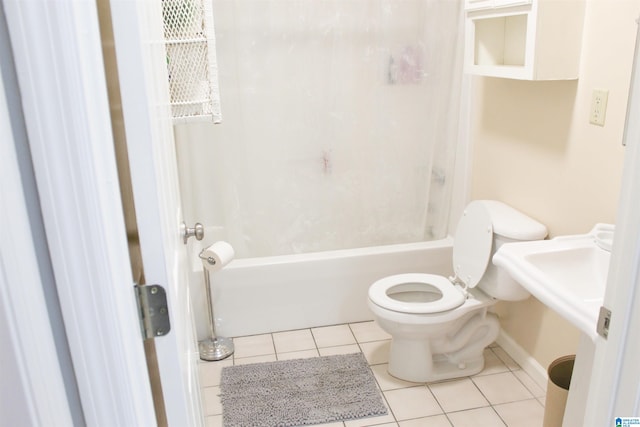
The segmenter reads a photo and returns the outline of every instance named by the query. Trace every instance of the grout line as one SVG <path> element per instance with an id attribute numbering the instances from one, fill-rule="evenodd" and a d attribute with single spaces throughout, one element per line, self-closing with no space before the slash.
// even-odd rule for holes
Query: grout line
<path id="1" fill-rule="evenodd" d="M 360 343 L 359 343 L 357 338 L 354 333 L 351 327 L 351 324 L 347 324 L 348 329 L 352 337 L 355 342 L 359 346 Z"/>
<path id="2" fill-rule="evenodd" d="M 425 383 L 425 386 L 430 394 L 436 402 L 442 412 L 442 414 L 446 414 L 446 412 L 443 407 L 442 405 L 433 392 L 429 386 L 428 383 Z"/>
<path id="3" fill-rule="evenodd" d="M 315 349 L 318 353 L 319 355 L 319 348 L 318 343 L 312 329 L 314 328 L 309 328 L 309 331 L 310 333 L 315 346 Z"/>
<path id="4" fill-rule="evenodd" d="M 491 406 L 493 410 L 501 421 L 502 421 L 505 426 L 509 427 L 507 421 L 504 419 L 502 417 L 498 411 L 492 405 L 492 406 Z"/>
<path id="5" fill-rule="evenodd" d="M 406 388 L 420 387 L 422 386 L 426 387 L 430 394 L 435 400 L 446 419 L 452 426 L 453 423 L 449 415 L 455 413 L 490 407 L 494 414 L 506 425 L 506 421 L 501 417 L 495 406 L 500 404 L 493 405 L 478 386 L 474 380 L 474 376 L 451 379 L 452 380 L 466 378 L 470 380 L 476 389 L 490 405 L 474 408 L 469 408 L 457 411 L 445 412 L 441 403 L 430 388 L 430 384 L 434 384 L 442 381 L 418 383 L 403 387 L 383 391 L 377 378 L 374 377 L 382 398 L 393 421 L 387 421 L 376 424 L 368 424 L 368 426 L 373 426 L 388 423 L 400 423 L 388 402 L 385 392 Z M 535 400 L 538 404 L 544 408 L 544 406 L 540 401 L 544 396 L 538 397 L 528 388 L 520 378 L 513 373 L 515 371 L 493 350 L 498 347 L 504 351 L 499 345 L 494 343 L 492 347 L 487 347 L 492 354 L 508 369 L 506 371 L 483 375 L 479 375 L 485 377 L 502 374 L 509 373 L 514 376 L 521 385 L 531 394 L 532 398 L 500 403 L 506 404 L 529 400 Z M 298 351 L 277 351 L 275 344 L 274 333 L 269 333 L 272 347 L 274 352 L 262 355 L 248 356 L 246 357 L 266 357 L 274 355 L 277 360 L 281 360 L 279 356 Z M 346 323 L 360 353 L 364 354 L 361 344 L 388 340 L 381 340 L 359 341 L 353 331 L 351 323 Z M 319 356 L 320 348 L 311 328 L 290 330 L 297 331 L 308 330 L 313 340 L 315 348 L 299 351 L 308 351 L 315 350 Z M 384 365 L 389 362 L 376 363 L 372 364 L 367 361 L 369 367 Z M 236 360 L 245 358 L 237 358 L 235 354 L 232 357 L 232 366 L 236 366 Z M 216 385 L 211 386 L 201 387 L 201 390 L 216 387 Z M 345 344 L 340 346 L 323 347 L 323 348 L 340 347 L 354 344 Z M 221 416 L 221 414 L 211 414 L 206 416 Z M 515 370 L 523 370 L 518 363 L 514 361 L 520 368 Z M 267 334 L 256 334 L 248 336 L 263 335 Z M 419 417 L 414 419 L 429 418 L 427 417 Z M 346 427 L 345 421 L 341 426 Z M 369 322 L 355 322 L 356 324 Z M 291 332 L 289 331 L 277 331 L 280 332 Z M 340 326 L 338 325 L 328 325 L 331 326 Z"/>

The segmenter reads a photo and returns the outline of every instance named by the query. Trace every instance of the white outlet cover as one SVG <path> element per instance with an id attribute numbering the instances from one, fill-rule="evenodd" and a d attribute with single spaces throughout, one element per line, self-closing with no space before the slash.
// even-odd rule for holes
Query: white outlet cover
<path id="1" fill-rule="evenodd" d="M 606 113 L 607 104 L 608 96 L 608 90 L 594 90 L 592 96 L 589 122 L 595 125 L 604 126 Z"/>

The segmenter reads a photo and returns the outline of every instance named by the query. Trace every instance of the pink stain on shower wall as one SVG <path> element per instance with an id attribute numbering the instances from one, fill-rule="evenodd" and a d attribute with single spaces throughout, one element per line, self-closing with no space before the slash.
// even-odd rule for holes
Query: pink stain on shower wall
<path id="1" fill-rule="evenodd" d="M 331 172 L 332 167 L 331 160 L 331 152 L 327 150 L 323 150 L 321 159 L 322 171 L 324 175 L 329 175 Z"/>

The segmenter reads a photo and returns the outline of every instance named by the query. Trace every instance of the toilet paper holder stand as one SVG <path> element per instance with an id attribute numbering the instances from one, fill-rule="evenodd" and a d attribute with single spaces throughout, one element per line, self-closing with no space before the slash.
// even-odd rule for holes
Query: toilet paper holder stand
<path id="1" fill-rule="evenodd" d="M 203 254 L 205 251 L 204 249 L 200 252 L 199 257 L 200 259 L 207 262 L 209 265 L 214 266 L 216 263 L 215 259 L 213 257 L 209 256 L 208 257 L 203 255 Z"/>
<path id="2" fill-rule="evenodd" d="M 232 339 L 217 336 L 215 330 L 213 307 L 213 302 L 211 293 L 210 276 L 210 271 L 205 266 L 204 270 L 205 282 L 205 288 L 209 325 L 209 338 L 199 341 L 198 345 L 199 349 L 200 359 L 207 361 L 216 361 L 224 359 L 230 356 L 234 353 L 234 347 Z M 216 263 L 215 258 L 203 256 L 204 249 L 199 255 L 199 258 L 208 263 L 209 265 L 214 266 Z"/>

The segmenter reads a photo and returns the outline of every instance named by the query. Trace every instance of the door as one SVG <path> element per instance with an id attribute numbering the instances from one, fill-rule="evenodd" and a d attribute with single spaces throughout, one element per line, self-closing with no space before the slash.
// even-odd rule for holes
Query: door
<path id="1" fill-rule="evenodd" d="M 152 426 L 156 424 L 137 316 L 115 160 L 96 2 L 91 0 L 25 1 L 1 0 L 7 19 L 22 103 L 44 222 L 47 241 L 68 342 L 58 345 L 68 345 L 83 412 L 87 425 L 119 425 Z M 180 211 L 172 143 L 172 132 L 162 95 L 167 92 L 150 84 L 166 82 L 146 72 L 154 53 L 163 60 L 158 44 L 145 43 L 153 32 L 141 23 L 161 21 L 157 18 L 148 20 L 143 6 L 159 6 L 161 2 L 135 2 L 128 0 L 113 0 L 113 20 L 120 72 L 126 130 L 131 152 L 141 242 L 148 283 L 158 283 L 167 290 L 172 329 L 168 335 L 156 339 L 159 367 L 168 422 L 170 426 L 202 426 L 194 337 L 187 304 L 188 289 L 184 280 L 185 251 L 179 242 Z M 20 268 L 29 268 L 25 260 L 18 260 Z M 31 366 L 34 375 L 41 371 Z M 162 62 L 155 70 L 163 70 Z"/>
<path id="2" fill-rule="evenodd" d="M 28 1 L 2 0 L 9 34 L 2 42 L 11 44 L 18 84 L 19 100 L 13 100 L 12 107 L 22 109 L 29 144 L 21 148 L 30 151 L 38 191 L 29 188 L 27 200 L 37 197 L 40 206 L 28 205 L 29 211 L 42 217 L 45 232 L 33 235 L 44 250 L 37 256 L 50 258 L 56 289 L 47 297 L 48 305 L 58 305 L 64 321 L 51 324 L 52 329 L 64 327 L 64 333 L 47 334 L 46 328 L 39 331 L 47 340 L 52 340 L 62 353 L 69 351 L 72 363 L 64 366 L 64 378 L 70 389 L 77 389 L 79 402 L 60 393 L 56 397 L 33 403 L 41 414 L 59 399 L 65 400 L 82 414 L 87 425 L 157 426 L 146 367 L 132 280 L 115 160 L 96 3 L 90 0 Z M 15 307 L 27 321 L 14 323 L 16 335 L 37 325 L 27 320 L 36 316 L 37 305 L 27 303 Z M 48 364 L 24 364 L 30 378 L 37 377 Z M 15 268 L 26 270 L 32 268 L 32 260 L 14 256 L 12 262 Z M 30 349 L 41 359 L 54 363 L 44 346 Z M 13 223 L 25 225 L 25 218 L 11 218 Z M 45 371 L 43 381 L 50 382 L 52 374 Z M 12 65 L 2 57 L 2 68 Z M 174 425 L 187 425 L 186 421 Z"/>
<path id="3" fill-rule="evenodd" d="M 111 1 L 111 10 L 125 129 L 139 237 L 146 284 L 159 284 L 165 288 L 170 308 L 171 331 L 168 335 L 154 339 L 166 415 L 169 426 L 198 426 L 204 423 L 199 386 L 197 345 L 189 299 L 189 277 L 186 247 L 180 234 L 182 218 L 177 167 L 166 68 L 166 56 L 163 39 L 161 2 L 136 1 Z"/>
<path id="4" fill-rule="evenodd" d="M 47 423 L 54 425 L 72 425 L 74 421 L 69 402 L 65 399 L 66 393 L 64 379 L 53 335 L 54 326 L 47 315 L 46 295 L 40 282 L 39 265 L 31 225 L 28 220 L 29 209 L 23 196 L 24 188 L 18 161 L 19 156 L 16 149 L 10 111 L 11 105 L 5 91 L 4 73 L 0 72 L 0 168 L 2 175 L 0 182 L 0 279 L 0 367 L 0 420 L 0 424 L 30 426 Z M 4 16 L 0 8 L 0 37 L 4 37 Z M 0 49 L 0 60 L 8 61 L 2 45 Z"/>
<path id="5" fill-rule="evenodd" d="M 589 426 L 613 426 L 617 417 L 640 417 L 640 340 L 638 340 L 638 329 L 640 325 L 640 112 L 640 29 L 636 39 L 636 49 L 629 95 L 624 140 L 626 148 L 622 187 L 616 223 L 616 230 L 604 302 L 604 306 L 612 311 L 608 339 L 600 338 L 595 343 L 596 347 L 585 417 L 585 423 Z"/>

